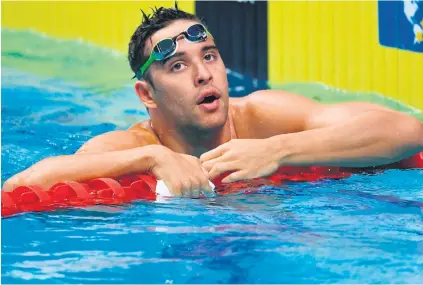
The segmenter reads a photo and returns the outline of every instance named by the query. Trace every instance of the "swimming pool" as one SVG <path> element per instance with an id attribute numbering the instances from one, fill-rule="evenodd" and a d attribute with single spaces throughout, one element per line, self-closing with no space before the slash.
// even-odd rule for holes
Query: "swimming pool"
<path id="1" fill-rule="evenodd" d="M 2 283 L 258 283 L 421 283 L 423 279 L 423 170 L 391 170 L 373 175 L 355 175 L 348 179 L 286 184 L 282 187 L 264 187 L 252 195 L 240 193 L 203 200 L 171 199 L 164 202 L 138 202 L 127 205 L 65 210 L 41 213 L 29 213 L 1 220 L 2 232 Z M 64 44 L 29 33 L 33 46 L 20 50 L 20 44 L 5 47 L 2 56 L 2 182 L 13 174 L 50 155 L 70 154 L 89 138 L 106 131 L 125 128 L 135 122 L 146 118 L 147 114 L 132 92 L 132 87 L 121 84 L 125 77 L 112 72 L 120 69 L 97 71 L 104 67 L 92 57 L 100 52 L 97 48 L 73 42 Z M 229 71 L 232 96 L 263 87 L 260 82 L 249 81 L 238 74 Z M 318 85 L 310 87 L 296 85 L 289 88 L 319 99 L 329 92 L 326 87 Z M 116 56 L 105 51 L 101 58 L 109 62 L 116 60 Z M 13 36 L 6 31 L 2 36 Z"/>

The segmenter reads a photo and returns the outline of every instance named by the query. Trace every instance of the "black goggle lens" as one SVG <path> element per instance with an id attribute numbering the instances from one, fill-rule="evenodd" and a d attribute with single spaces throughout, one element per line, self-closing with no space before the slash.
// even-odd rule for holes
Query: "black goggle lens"
<path id="1" fill-rule="evenodd" d="M 205 28 L 201 25 L 200 24 L 196 24 L 192 26 L 191 26 L 187 29 L 186 34 L 187 35 L 189 40 L 194 41 L 201 40 L 206 36 L 206 32 Z"/>
<path id="2" fill-rule="evenodd" d="M 164 56 L 164 57 L 171 53 L 177 47 L 172 39 L 164 39 L 158 43 L 154 49 L 155 52 L 160 54 Z"/>

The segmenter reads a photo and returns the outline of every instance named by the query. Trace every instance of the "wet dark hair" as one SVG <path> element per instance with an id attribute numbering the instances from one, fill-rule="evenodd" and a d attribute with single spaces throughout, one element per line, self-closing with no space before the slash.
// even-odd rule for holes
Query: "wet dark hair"
<path id="1" fill-rule="evenodd" d="M 152 15 L 148 15 L 142 10 L 141 10 L 143 17 L 142 23 L 138 26 L 136 30 L 133 34 L 129 43 L 128 58 L 130 66 L 133 72 L 137 74 L 141 67 L 148 59 L 149 55 L 145 55 L 144 51 L 146 43 L 149 38 L 151 42 L 151 36 L 157 31 L 167 26 L 175 20 L 194 20 L 201 22 L 195 15 L 179 10 L 176 1 L 174 8 L 167 8 L 161 7 L 152 9 L 153 13 Z M 148 82 L 154 86 L 152 83 L 150 73 L 147 71 L 144 77 Z M 136 74 L 133 78 L 137 77 Z"/>

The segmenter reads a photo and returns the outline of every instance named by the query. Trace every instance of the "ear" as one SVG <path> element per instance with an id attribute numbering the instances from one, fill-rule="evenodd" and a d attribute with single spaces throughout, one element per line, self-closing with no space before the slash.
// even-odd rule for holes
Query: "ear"
<path id="1" fill-rule="evenodd" d="M 137 95 L 142 102 L 147 108 L 152 109 L 157 108 L 157 106 L 153 98 L 153 90 L 150 84 L 144 80 L 138 80 L 135 84 L 135 90 L 137 94 Z"/>

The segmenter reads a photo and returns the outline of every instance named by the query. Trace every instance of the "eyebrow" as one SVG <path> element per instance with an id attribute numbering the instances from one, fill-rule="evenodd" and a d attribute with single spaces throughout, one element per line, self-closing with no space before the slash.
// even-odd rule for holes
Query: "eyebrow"
<path id="1" fill-rule="evenodd" d="M 204 52 L 208 51 L 212 49 L 214 49 L 218 50 L 218 48 L 214 45 L 208 45 L 210 46 L 206 46 L 202 48 L 202 52 Z"/>
<path id="2" fill-rule="evenodd" d="M 185 56 L 185 52 L 178 52 L 176 53 L 170 57 L 165 59 L 161 61 L 162 65 L 164 65 L 170 60 L 176 58 Z"/>

